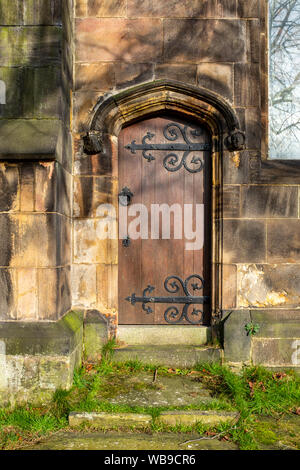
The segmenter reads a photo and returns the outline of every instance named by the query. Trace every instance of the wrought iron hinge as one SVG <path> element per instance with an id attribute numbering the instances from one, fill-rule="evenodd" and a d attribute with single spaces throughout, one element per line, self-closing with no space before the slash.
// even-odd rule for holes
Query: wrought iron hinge
<path id="1" fill-rule="evenodd" d="M 184 281 L 179 276 L 168 276 L 164 282 L 164 286 L 166 291 L 173 294 L 178 293 L 181 287 L 185 295 L 181 296 L 156 297 L 148 295 L 154 291 L 155 287 L 149 285 L 145 288 L 141 297 L 138 296 L 134 293 L 125 299 L 133 305 L 137 303 L 142 303 L 142 309 L 148 314 L 153 313 L 153 309 L 145 304 L 151 303 L 161 303 L 184 304 L 181 314 L 176 306 L 168 307 L 164 314 L 164 318 L 167 323 L 172 323 L 174 324 L 182 322 L 184 320 L 192 324 L 201 324 L 203 321 L 203 311 L 195 308 L 191 311 L 189 311 L 189 307 L 194 304 L 201 304 L 208 303 L 210 299 L 208 296 L 196 296 L 191 294 L 188 287 L 190 281 L 195 280 L 190 284 L 193 291 L 204 289 L 204 281 L 202 277 L 196 274 L 193 274 Z"/>
<path id="2" fill-rule="evenodd" d="M 183 166 L 189 173 L 196 173 L 201 171 L 204 167 L 204 163 L 200 156 L 193 155 L 190 159 L 188 158 L 191 152 L 202 151 L 206 151 L 211 149 L 211 145 L 208 143 L 193 142 L 190 138 L 202 135 L 202 131 L 198 129 L 194 129 L 187 126 L 182 126 L 177 123 L 173 122 L 166 125 L 163 131 L 164 136 L 170 143 L 159 144 L 151 143 L 151 142 L 155 134 L 149 132 L 142 138 L 142 144 L 136 144 L 135 139 L 129 144 L 124 147 L 130 150 L 134 155 L 138 150 L 142 150 L 142 154 L 145 159 L 150 162 L 156 159 L 150 151 L 172 151 L 163 158 L 163 165 L 167 171 L 173 172 L 178 170 Z M 182 143 L 176 142 L 181 136 L 185 142 Z M 181 158 L 178 156 L 177 152 L 184 152 Z"/>

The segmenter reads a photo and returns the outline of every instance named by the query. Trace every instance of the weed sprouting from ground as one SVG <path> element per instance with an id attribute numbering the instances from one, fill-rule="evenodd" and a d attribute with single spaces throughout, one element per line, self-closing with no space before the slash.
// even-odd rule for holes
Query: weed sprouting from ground
<path id="1" fill-rule="evenodd" d="M 69 400 L 68 401 L 69 392 L 65 390 L 61 389 L 57 389 L 54 393 L 52 401 L 52 406 L 51 411 L 56 418 L 58 419 L 63 418 L 67 418 L 68 414 L 71 410 L 71 406 Z"/>
<path id="2" fill-rule="evenodd" d="M 112 359 L 114 351 L 114 350 L 117 346 L 117 342 L 115 338 L 111 338 L 102 348 L 102 364 L 103 366 L 105 362 L 108 362 L 109 363 Z"/>

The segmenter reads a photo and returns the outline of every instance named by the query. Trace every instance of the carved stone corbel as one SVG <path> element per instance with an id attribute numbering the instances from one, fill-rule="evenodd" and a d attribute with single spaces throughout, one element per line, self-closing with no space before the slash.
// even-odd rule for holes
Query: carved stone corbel
<path id="1" fill-rule="evenodd" d="M 239 151 L 244 149 L 245 147 L 245 133 L 238 129 L 234 129 L 225 139 L 225 144 L 228 150 L 233 151 Z"/>
<path id="2" fill-rule="evenodd" d="M 86 154 L 91 155 L 97 154 L 102 152 L 103 150 L 103 141 L 102 134 L 98 131 L 89 131 L 83 137 L 83 149 Z"/>

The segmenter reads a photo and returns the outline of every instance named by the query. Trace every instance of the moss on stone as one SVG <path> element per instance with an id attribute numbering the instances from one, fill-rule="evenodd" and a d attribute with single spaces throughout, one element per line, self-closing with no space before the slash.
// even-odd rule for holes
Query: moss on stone
<path id="1" fill-rule="evenodd" d="M 82 326 L 83 322 L 83 313 L 80 311 L 69 311 L 60 321 L 61 323 L 65 325 L 73 331 L 74 333 Z"/>
<path id="2" fill-rule="evenodd" d="M 262 444 L 266 444 L 266 445 L 275 443 L 277 439 L 276 434 L 270 428 L 270 423 L 266 423 L 262 422 L 263 423 L 258 423 L 255 427 L 255 432 L 257 440 Z"/>
<path id="3" fill-rule="evenodd" d="M 107 339 L 108 332 L 107 331 L 107 327 L 106 323 L 102 322 L 89 322 L 84 324 L 84 354 L 86 359 L 90 361 L 96 361 L 100 359 L 103 347 Z"/>
<path id="4" fill-rule="evenodd" d="M 294 449 L 300 450 L 300 421 L 298 415 L 286 415 L 278 419 L 270 417 L 262 417 L 257 419 L 253 429 L 256 440 L 260 449 L 272 450 L 273 449 Z"/>

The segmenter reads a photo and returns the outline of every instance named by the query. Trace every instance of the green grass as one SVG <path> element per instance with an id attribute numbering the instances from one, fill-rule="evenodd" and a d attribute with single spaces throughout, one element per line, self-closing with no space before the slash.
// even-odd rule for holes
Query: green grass
<path id="1" fill-rule="evenodd" d="M 47 407 L 36 407 L 29 405 L 25 406 L 18 406 L 13 409 L 0 409 L 0 449 L 9 449 L 22 446 L 31 442 L 35 442 L 41 438 L 59 430 L 67 426 L 68 422 L 67 417 L 62 415 L 58 417 Z"/>
<path id="2" fill-rule="evenodd" d="M 196 379 L 210 389 L 214 399 L 206 403 L 179 407 L 172 406 L 154 407 L 131 406 L 124 404 L 113 404 L 108 400 L 117 394 L 128 391 L 127 374 L 152 373 L 157 369 L 158 375 L 186 375 L 192 371 L 188 369 L 175 369 L 143 364 L 139 361 L 128 361 L 124 363 L 112 363 L 112 357 L 115 344 L 112 340 L 104 349 L 101 362 L 93 365 L 85 363 L 74 374 L 74 383 L 71 390 L 57 390 L 54 394 L 51 402 L 44 406 L 27 405 L 0 409 L 0 449 L 13 449 L 29 443 L 68 427 L 68 414 L 72 411 L 93 411 L 149 413 L 153 418 L 152 432 L 197 432 L 202 435 L 208 432 L 208 428 L 199 424 L 191 427 L 181 426 L 169 427 L 159 424 L 156 419 L 162 411 L 179 409 L 186 410 L 200 409 L 205 410 L 239 410 L 240 420 L 234 425 L 223 424 L 210 430 L 237 443 L 241 449 L 255 449 L 274 444 L 281 431 L 282 436 L 288 435 L 288 443 L 297 447 L 300 441 L 299 433 L 293 434 L 293 428 L 283 421 L 282 417 L 291 416 L 300 403 L 300 379 L 292 371 L 283 373 L 274 373 L 262 367 L 246 367 L 238 374 L 226 367 L 215 364 L 200 364 L 194 368 Z M 137 383 L 131 386 L 139 390 L 145 387 L 154 387 L 156 385 Z M 271 422 L 261 421 L 267 417 Z"/>
<path id="3" fill-rule="evenodd" d="M 229 368 L 215 364 L 199 365 L 196 369 L 200 371 L 206 370 L 203 374 L 203 381 L 211 390 L 216 396 L 229 398 L 237 407 L 241 413 L 242 417 L 251 414 L 264 414 L 269 415 L 281 413 L 288 413 L 295 407 L 300 405 L 300 378 L 292 371 L 275 373 L 260 366 L 250 367 L 244 368 L 239 375 L 231 371 Z"/>
<path id="4" fill-rule="evenodd" d="M 231 438 L 238 443 L 241 449 L 256 449 L 260 447 L 262 431 L 258 432 L 257 417 L 264 416 L 270 416 L 277 420 L 284 415 L 292 414 L 300 404 L 300 378 L 292 371 L 274 373 L 261 366 L 249 367 L 245 367 L 239 375 L 233 372 L 229 368 L 215 364 L 201 364 L 196 369 L 203 372 L 203 382 L 211 389 L 212 393 L 220 398 L 228 398 L 240 413 L 240 418 L 236 426 L 230 432 Z"/>

